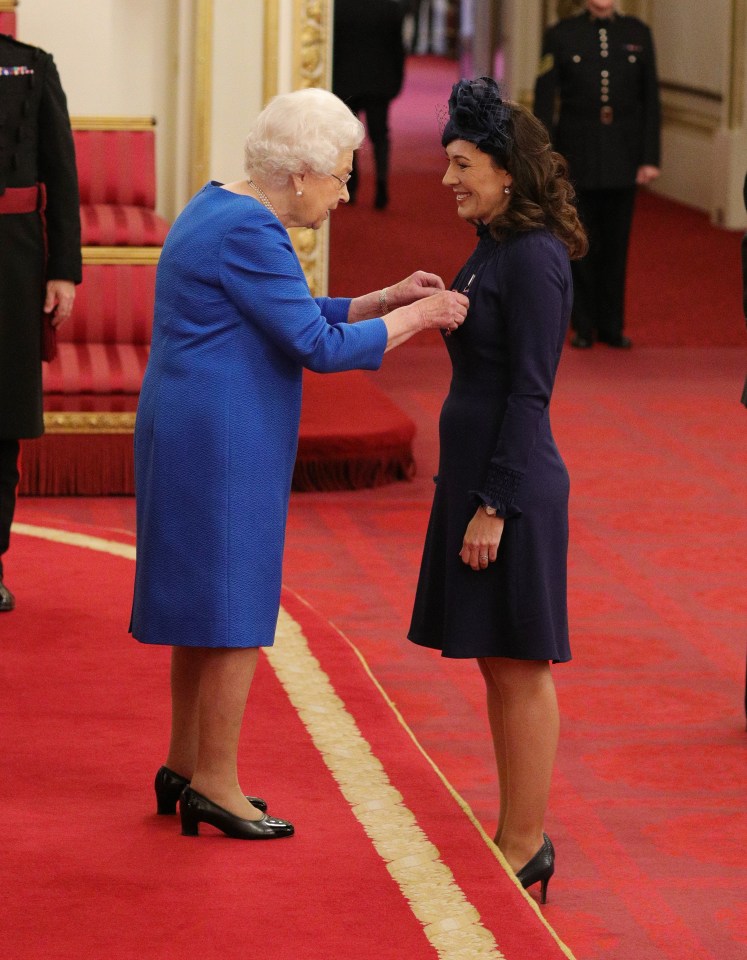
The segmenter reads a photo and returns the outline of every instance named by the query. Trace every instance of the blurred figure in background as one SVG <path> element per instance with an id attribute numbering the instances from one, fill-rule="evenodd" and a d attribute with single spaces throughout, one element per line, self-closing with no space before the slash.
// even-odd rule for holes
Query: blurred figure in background
<path id="1" fill-rule="evenodd" d="M 586 0 L 585 10 L 550 27 L 545 34 L 539 73 L 536 81 L 534 111 L 550 132 L 554 148 L 568 159 L 571 180 L 576 188 L 579 214 L 589 237 L 589 254 L 573 265 L 575 298 L 572 321 L 574 335 L 570 343 L 577 348 L 590 348 L 596 340 L 618 348 L 629 348 L 632 342 L 623 332 L 627 253 L 637 185 L 647 185 L 659 175 L 660 149 L 660 107 L 654 48 L 650 29 L 639 19 L 617 13 L 614 0 Z M 554 111 L 558 95 L 560 104 L 557 119 Z"/>
<path id="2" fill-rule="evenodd" d="M 42 50 L 0 34 L 0 613 L 14 610 L 15 598 L 3 581 L 2 557 L 8 548 L 16 501 L 20 439 L 40 437 L 44 431 L 42 399 L 42 359 L 52 359 L 54 328 L 71 314 L 76 284 L 81 282 L 81 260 L 79 198 L 74 146 L 64 91 L 52 56 Z"/>
<path id="3" fill-rule="evenodd" d="M 373 145 L 376 185 L 374 207 L 380 210 L 385 209 L 389 202 L 388 181 L 390 160 L 389 105 L 400 92 L 403 83 L 405 55 L 403 40 L 403 20 L 409 5 L 403 0 L 336 0 L 334 10 L 333 92 L 357 115 L 364 114 L 367 131 Z M 347 186 L 351 202 L 355 202 L 358 185 L 357 162 Z"/>

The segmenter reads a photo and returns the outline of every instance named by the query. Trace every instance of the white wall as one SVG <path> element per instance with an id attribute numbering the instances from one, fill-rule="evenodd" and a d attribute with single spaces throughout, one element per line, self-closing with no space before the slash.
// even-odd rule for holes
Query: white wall
<path id="1" fill-rule="evenodd" d="M 228 183 L 243 176 L 243 144 L 250 122 L 262 108 L 263 14 L 263 0 L 216 0 L 214 12 L 212 126 L 212 178 Z"/>
<path id="2" fill-rule="evenodd" d="M 745 228 L 747 220 L 742 201 L 742 183 L 747 166 L 747 136 L 744 116 L 737 128 L 730 129 L 731 37 L 733 0 L 654 0 L 650 4 L 649 20 L 656 42 L 659 76 L 662 83 L 664 104 L 675 108 L 682 118 L 665 123 L 663 134 L 663 154 L 662 175 L 654 187 L 658 192 L 708 212 L 714 222 L 733 228 Z M 688 116 L 713 121 L 710 130 L 688 121 Z M 667 83 L 690 89 L 694 92 L 667 90 Z"/>
<path id="3" fill-rule="evenodd" d="M 157 170 L 157 203 L 160 213 L 172 220 L 190 194 L 189 164 L 193 94 L 194 3 L 190 0 L 19 0 L 17 38 L 46 49 L 55 56 L 72 116 L 143 116 L 156 118 Z M 242 174 L 242 146 L 247 126 L 262 104 L 263 0 L 214 0 L 213 28 L 214 32 L 210 144 L 212 177 L 226 180 L 235 179 Z"/>
<path id="4" fill-rule="evenodd" d="M 652 6 L 649 21 L 656 42 L 659 75 L 661 80 L 670 80 L 719 94 L 724 94 L 725 73 L 724 69 L 725 55 L 728 50 L 731 18 L 731 0 L 657 0 Z"/>

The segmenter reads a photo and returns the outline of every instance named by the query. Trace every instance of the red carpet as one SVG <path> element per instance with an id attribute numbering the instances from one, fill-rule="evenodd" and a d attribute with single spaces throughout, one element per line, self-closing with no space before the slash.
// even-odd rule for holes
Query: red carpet
<path id="1" fill-rule="evenodd" d="M 747 749 L 742 702 L 747 623 L 742 557 L 747 523 L 744 509 L 745 411 L 737 402 L 745 367 L 740 350 L 651 350 L 570 352 L 562 361 L 553 419 L 572 477 L 570 582 L 573 663 L 555 670 L 564 725 L 547 827 L 559 853 L 545 915 L 578 960 L 742 960 L 747 948 L 747 887 L 744 771 Z M 46 849 L 61 860 L 76 896 L 92 873 L 100 881 L 105 904 L 73 907 L 73 918 L 91 923 L 101 941 L 111 882 L 123 887 L 117 918 L 145 898 L 145 921 L 174 908 L 179 886 L 164 888 L 162 860 L 148 865 L 142 880 L 122 877 L 158 831 L 169 861 L 180 855 L 179 838 L 150 815 L 152 766 L 162 747 L 164 673 L 153 676 L 158 652 L 142 651 L 124 635 L 130 592 L 112 578 L 128 566 L 115 558 L 98 563 L 84 604 L 70 593 L 69 580 L 92 575 L 72 562 L 81 551 L 38 548 L 16 536 L 5 565 L 20 608 L 0 619 L 5 657 L 4 748 L 16 767 L 32 761 L 9 811 L 17 856 L 47 877 Z M 395 350 L 374 382 L 419 424 L 414 448 L 420 471 L 413 481 L 366 491 L 293 495 L 284 581 L 352 639 L 407 722 L 488 832 L 495 826 L 496 786 L 486 727 L 482 686 L 473 664 L 448 663 L 404 641 L 430 500 L 435 459 L 437 414 L 448 375 L 443 349 Z M 246 741 L 246 787 L 270 793 L 277 810 L 312 825 L 318 797 L 330 802 L 323 768 L 308 807 L 309 783 L 295 740 L 276 764 L 263 747 L 267 731 L 257 697 Z M 18 522 L 59 525 L 130 542 L 135 507 L 130 499 L 21 500 Z M 375 698 L 347 661 L 334 681 L 372 744 L 380 718 Z M 34 929 L 51 940 L 67 907 L 64 894 L 44 882 L 53 905 Z M 84 685 L 103 653 L 112 681 L 105 694 L 91 696 Z M 92 790 L 97 804 L 110 794 L 109 777 L 120 800 L 106 800 L 91 824 L 73 800 Z M 201 938 L 217 923 L 217 908 L 202 901 L 194 909 Z M 50 797 L 61 838 L 48 838 L 41 811 Z M 102 846 L 86 866 L 74 852 L 90 835 Z M 18 921 L 32 943 L 34 907 Z M 407 796 L 424 830 L 431 812 Z M 252 876 L 232 862 L 240 886 L 252 887 Z M 34 900 L 31 876 L 17 890 Z M 224 916 L 238 923 L 239 907 L 231 903 Z M 123 829 L 107 841 L 107 831 L 125 817 Z M 244 919 L 238 930 L 254 932 L 256 919 Z M 398 764 L 402 744 L 396 739 L 390 760 Z M 316 870 L 331 884 L 323 857 Z M 196 879 L 198 864 L 192 862 L 186 879 Z M 18 789 L 6 777 L 6 797 Z M 323 664 L 328 653 L 312 643 Z M 287 924 L 274 948 L 287 941 Z M 23 907 L 13 898 L 14 918 Z"/>
<path id="2" fill-rule="evenodd" d="M 113 550 L 131 554 L 131 537 L 120 531 L 115 540 L 66 544 L 40 540 L 21 525 L 14 535 L 14 584 L 23 600 L 16 612 L 3 617 L 4 667 L 2 746 L 4 759 L 4 955 L 14 960 L 199 957 L 211 960 L 265 956 L 269 960 L 328 960 L 333 957 L 382 958 L 489 958 L 561 960 L 565 954 L 522 891 L 502 868 L 490 846 L 422 756 L 346 641 L 297 598 L 286 593 L 283 605 L 303 631 L 300 644 L 284 620 L 276 647 L 262 660 L 254 687 L 241 760 L 245 788 L 270 798 L 272 810 L 294 819 L 297 836 L 278 843 L 239 844 L 204 826 L 199 839 L 180 837 L 177 818 L 155 816 L 151 781 L 164 752 L 167 723 L 167 651 L 139 646 L 124 631 L 133 575 L 132 557 L 111 555 Z"/>

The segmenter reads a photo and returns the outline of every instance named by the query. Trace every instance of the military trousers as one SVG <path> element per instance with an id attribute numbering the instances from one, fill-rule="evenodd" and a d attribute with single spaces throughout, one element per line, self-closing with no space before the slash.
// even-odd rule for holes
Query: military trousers
<path id="1" fill-rule="evenodd" d="M 624 325 L 626 273 L 629 241 L 635 198 L 635 186 L 619 189 L 579 190 L 577 195 L 578 213 L 589 239 L 589 251 L 583 259 L 573 262 L 574 302 L 572 325 L 575 332 L 586 339 L 613 342 L 621 337 Z"/>
<path id="2" fill-rule="evenodd" d="M 15 510 L 16 500 L 16 494 L 19 478 L 18 462 L 20 445 L 18 439 L 0 439 L 0 580 L 3 574 L 2 557 L 9 547 L 10 530 Z"/>

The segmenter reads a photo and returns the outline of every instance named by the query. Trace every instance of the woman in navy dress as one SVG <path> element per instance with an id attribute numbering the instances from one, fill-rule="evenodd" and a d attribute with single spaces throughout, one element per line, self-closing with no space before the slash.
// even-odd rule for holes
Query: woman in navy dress
<path id="1" fill-rule="evenodd" d="M 420 271 L 391 287 L 351 300 L 312 297 L 286 227 L 320 227 L 340 201 L 346 202 L 354 149 L 363 141 L 363 126 L 340 100 L 327 91 L 311 89 L 276 97 L 259 116 L 245 143 L 246 178 L 227 185 L 209 183 L 192 199 L 170 230 L 158 266 L 152 348 L 140 396 L 135 433 L 137 559 L 131 632 L 141 643 L 171 645 L 172 728 L 168 755 L 154 782 L 159 813 L 174 813 L 179 798 L 183 834 L 197 835 L 200 822 L 208 822 L 237 839 L 289 837 L 294 828 L 286 821 L 266 816 L 266 801 L 244 795 L 237 778 L 238 739 L 260 646 L 272 646 L 279 608 L 284 534 L 298 435 L 303 367 L 320 372 L 378 368 L 384 352 L 425 328 L 457 329 L 466 314 L 467 298 L 445 290 L 437 276 Z"/>
<path id="2" fill-rule="evenodd" d="M 495 81 L 483 78 L 454 85 L 442 139 L 449 163 L 443 183 L 454 191 L 459 217 L 477 226 L 478 244 L 453 286 L 468 295 L 471 304 L 466 324 L 445 339 L 454 372 L 440 420 L 440 462 L 409 638 L 453 658 L 476 658 L 487 686 L 488 711 L 500 783 L 500 811 L 495 841 L 525 887 L 542 881 L 542 902 L 554 867 L 554 850 L 543 828 L 558 737 L 558 707 L 549 663 L 569 660 L 566 584 L 569 480 L 550 428 L 549 402 L 573 303 L 570 258 L 583 255 L 587 243 L 574 208 L 562 158 L 552 151 L 544 127 L 525 108 L 501 100 Z"/>

